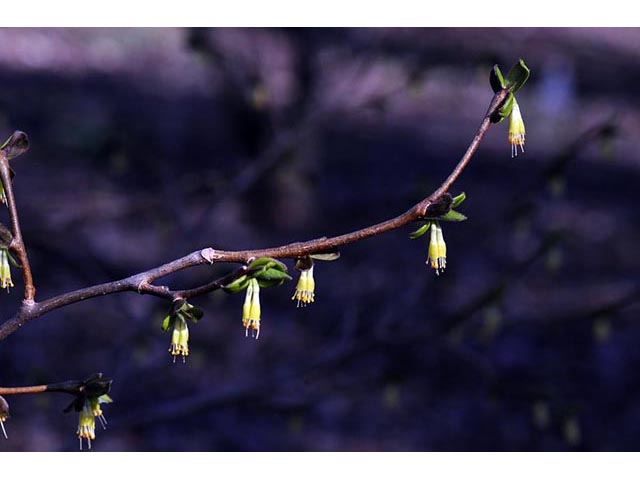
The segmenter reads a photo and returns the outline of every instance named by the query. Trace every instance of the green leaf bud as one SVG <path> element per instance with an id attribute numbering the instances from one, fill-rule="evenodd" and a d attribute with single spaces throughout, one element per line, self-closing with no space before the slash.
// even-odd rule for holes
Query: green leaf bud
<path id="1" fill-rule="evenodd" d="M 411 240 L 416 239 L 422 236 L 429 230 L 431 223 L 432 222 L 426 222 L 426 223 L 410 234 L 409 237 Z"/>

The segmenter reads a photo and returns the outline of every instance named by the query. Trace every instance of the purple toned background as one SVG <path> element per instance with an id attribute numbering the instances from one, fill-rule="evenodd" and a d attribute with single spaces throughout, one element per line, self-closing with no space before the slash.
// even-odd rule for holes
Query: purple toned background
<path id="1" fill-rule="evenodd" d="M 15 333 L 0 345 L 0 384 L 7 386 L 81 379 L 98 370 L 113 378 L 113 404 L 104 408 L 111 428 L 96 433 L 95 450 L 640 450 L 640 247 L 637 191 L 640 183 L 640 29 L 214 29 L 1 29 L 0 34 L 0 132 L 27 131 L 33 144 L 29 153 L 15 161 L 15 189 L 39 298 L 133 274 L 206 246 L 228 249 L 258 248 L 342 233 L 398 215 L 437 187 L 465 151 L 492 97 L 487 75 L 495 62 L 507 68 L 523 56 L 533 73 L 518 99 L 527 127 L 526 154 L 511 160 L 506 124 L 495 125 L 452 193 L 467 192 L 466 223 L 444 225 L 449 267 L 438 279 L 425 264 L 428 238 L 409 241 L 410 227 L 345 247 L 339 262 L 316 265 L 317 302 L 298 310 L 290 299 L 295 283 L 263 292 L 260 340 L 245 339 L 240 319 L 243 296 L 219 292 L 193 301 L 207 313 L 192 329 L 188 364 L 171 364 L 168 335 L 159 329 L 168 304 L 158 299 L 128 293 L 91 300 L 50 313 Z M 55 394 L 8 398 L 12 412 L 0 450 L 77 450 L 76 414 L 61 414 L 71 398 Z M 173 288 L 194 286 L 227 271 L 221 266 L 190 270 L 167 279 Z M 15 290 L 1 298 L 0 313 L 7 319 L 20 304 L 21 278 L 14 270 Z"/>

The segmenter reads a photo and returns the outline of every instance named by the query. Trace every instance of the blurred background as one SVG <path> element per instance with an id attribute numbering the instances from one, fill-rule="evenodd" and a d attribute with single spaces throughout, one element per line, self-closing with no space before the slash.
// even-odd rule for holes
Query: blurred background
<path id="1" fill-rule="evenodd" d="M 506 122 L 493 127 L 451 194 L 466 192 L 465 223 L 443 225 L 449 264 L 440 278 L 426 265 L 428 237 L 409 241 L 410 227 L 344 247 L 339 262 L 316 264 L 316 304 L 297 310 L 291 298 L 296 282 L 262 292 L 262 328 L 259 340 L 247 339 L 241 324 L 242 296 L 216 292 L 193 301 L 206 315 L 192 328 L 188 362 L 172 364 L 169 335 L 159 329 L 169 304 L 160 299 L 128 293 L 90 300 L 55 311 L 17 331 L 0 345 L 0 385 L 18 386 L 85 378 L 98 371 L 113 379 L 113 404 L 103 407 L 110 429 L 96 429 L 95 451 L 195 450 L 640 450 L 640 216 L 635 196 L 640 183 L 640 29 L 471 29 L 4 29 L 0 30 L 0 130 L 4 139 L 18 128 L 31 135 L 31 151 L 13 162 L 16 195 L 39 298 L 131 275 L 207 246 L 225 249 L 259 248 L 348 232 L 400 214 L 438 187 L 468 146 L 492 98 L 488 71 L 498 62 L 505 72 L 522 56 L 533 72 L 518 98 L 527 129 L 526 153 L 511 160 Z M 72 399 L 62 394 L 10 397 L 9 440 L 0 439 L 0 450 L 77 450 L 77 413 L 61 413 Z M 172 288 L 188 288 L 228 272 L 228 266 L 192 269 L 166 279 Z M 14 269 L 14 290 L 0 301 L 2 319 L 10 317 L 20 305 L 22 281 Z"/>

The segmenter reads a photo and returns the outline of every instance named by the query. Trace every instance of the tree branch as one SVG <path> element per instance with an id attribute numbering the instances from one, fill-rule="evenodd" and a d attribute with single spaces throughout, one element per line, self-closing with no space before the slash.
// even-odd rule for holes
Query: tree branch
<path id="1" fill-rule="evenodd" d="M 167 275 L 198 265 L 220 263 L 246 263 L 252 258 L 266 257 L 279 258 L 295 258 L 329 250 L 376 235 L 400 228 L 412 222 L 441 215 L 449 209 L 451 199 L 447 192 L 464 170 L 477 150 L 486 132 L 491 124 L 491 117 L 507 98 L 508 90 L 504 89 L 495 94 L 485 115 L 474 137 L 467 150 L 452 172 L 436 191 L 399 216 L 353 232 L 330 238 L 325 237 L 305 242 L 299 242 L 277 247 L 256 250 L 226 251 L 207 248 L 193 252 L 186 256 L 155 268 L 123 279 L 86 288 L 67 293 L 39 302 L 25 302 L 15 316 L 0 325 L 0 341 L 28 322 L 58 308 L 98 296 L 127 291 L 149 294 L 172 300 L 196 296 L 219 289 L 234 279 L 246 272 L 246 265 L 226 276 L 190 290 L 171 291 L 167 286 L 155 286 L 153 282 Z M 15 251 L 23 265 L 25 280 L 25 300 L 33 298 L 34 290 L 18 223 L 6 156 L 0 159 L 0 173 L 7 192 L 7 196 L 14 229 L 14 243 L 20 246 Z"/>

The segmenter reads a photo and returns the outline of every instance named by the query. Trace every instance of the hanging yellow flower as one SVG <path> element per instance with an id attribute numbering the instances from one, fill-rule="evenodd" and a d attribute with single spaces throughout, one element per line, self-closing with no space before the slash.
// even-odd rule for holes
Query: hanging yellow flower
<path id="1" fill-rule="evenodd" d="M 242 323 L 245 330 L 245 335 L 248 336 L 250 330 L 252 330 L 252 337 L 255 333 L 255 338 L 258 339 L 260 331 L 260 323 L 261 311 L 259 295 L 260 291 L 260 287 L 257 279 L 254 278 L 250 280 L 246 290 L 245 301 L 243 305 L 243 312 Z"/>
<path id="2" fill-rule="evenodd" d="M 313 275 L 313 263 L 310 268 L 301 271 L 298 283 L 292 299 L 297 301 L 297 306 L 300 307 L 300 303 L 304 306 L 314 302 L 315 294 L 315 281 Z"/>
<path id="3" fill-rule="evenodd" d="M 189 332 L 187 323 L 182 315 L 177 315 L 174 324 L 171 345 L 169 351 L 173 357 L 174 364 L 178 355 L 182 355 L 183 359 L 183 364 L 186 360 L 186 358 L 189 354 L 188 342 L 189 338 Z"/>
<path id="4" fill-rule="evenodd" d="M 509 121 L 509 127 L 508 140 L 511 145 L 512 158 L 518 155 L 518 146 L 524 154 L 525 134 L 525 125 L 517 102 L 514 96 L 513 101 L 513 106 Z"/>
<path id="5" fill-rule="evenodd" d="M 433 222 L 430 227 L 430 242 L 429 246 L 427 264 L 430 264 L 437 274 L 443 272 L 446 267 L 446 244 L 443 237 L 442 229 L 437 222 Z"/>

